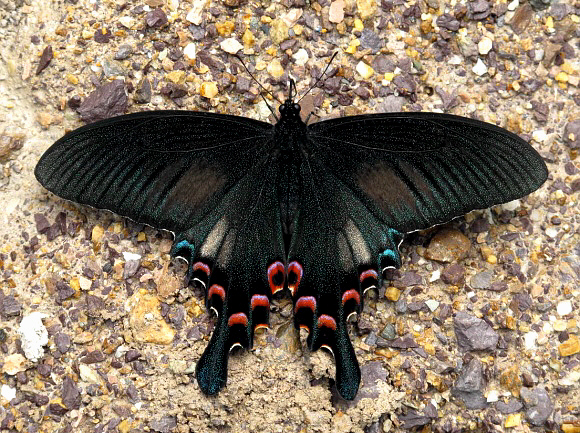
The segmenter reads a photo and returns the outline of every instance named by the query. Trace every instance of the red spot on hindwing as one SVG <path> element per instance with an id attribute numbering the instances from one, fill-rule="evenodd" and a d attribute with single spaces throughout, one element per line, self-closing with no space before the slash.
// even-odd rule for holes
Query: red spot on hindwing
<path id="1" fill-rule="evenodd" d="M 298 288 L 303 275 L 303 269 L 301 265 L 296 261 L 292 261 L 288 266 L 287 274 L 288 276 L 288 286 L 291 291 L 293 296 L 295 295 Z"/>
<path id="2" fill-rule="evenodd" d="M 276 293 L 284 288 L 284 266 L 281 261 L 277 261 L 270 265 L 267 272 L 270 289 L 272 294 Z"/>
<path id="3" fill-rule="evenodd" d="M 375 280 L 379 279 L 378 278 L 378 274 L 374 269 L 371 269 L 361 272 L 360 277 L 360 281 L 361 283 L 365 281 L 367 278 L 371 278 Z"/>
<path id="4" fill-rule="evenodd" d="M 316 299 L 312 296 L 304 296 L 299 298 L 296 302 L 295 307 L 295 313 L 296 313 L 302 308 L 307 308 L 311 310 L 313 314 L 314 313 L 316 309 Z"/>
<path id="5" fill-rule="evenodd" d="M 253 310 L 257 307 L 259 306 L 267 308 L 269 307 L 269 300 L 267 296 L 263 295 L 256 294 L 254 295 L 253 295 L 250 302 L 251 304 L 251 309 Z"/>
<path id="6" fill-rule="evenodd" d="M 352 299 L 353 300 L 358 304 L 360 304 L 360 296 L 358 292 L 354 289 L 350 289 L 350 290 L 345 291 L 342 296 L 342 303 L 343 305 L 347 302 Z"/>
<path id="7" fill-rule="evenodd" d="M 337 326 L 334 318 L 328 315 L 323 314 L 319 316 L 318 321 L 318 326 L 319 328 L 323 327 L 328 328 L 334 331 L 335 331 Z"/>
<path id="8" fill-rule="evenodd" d="M 192 268 L 193 270 L 193 272 L 200 271 L 201 271 L 206 274 L 209 279 L 210 273 L 210 267 L 206 264 L 202 262 L 197 262 L 195 263 L 194 263 Z"/>
<path id="9" fill-rule="evenodd" d="M 224 288 L 221 286 L 217 284 L 213 284 L 208 291 L 208 299 L 210 299 L 215 295 L 219 296 L 224 303 L 226 295 Z"/>
<path id="10" fill-rule="evenodd" d="M 248 323 L 248 319 L 245 313 L 241 312 L 238 313 L 235 313 L 230 316 L 228 320 L 228 325 L 229 327 L 240 324 L 246 327 Z"/>

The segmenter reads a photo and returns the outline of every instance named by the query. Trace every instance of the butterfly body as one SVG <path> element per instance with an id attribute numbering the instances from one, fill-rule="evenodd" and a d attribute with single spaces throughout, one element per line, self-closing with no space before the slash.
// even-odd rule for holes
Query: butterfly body
<path id="1" fill-rule="evenodd" d="M 306 125 L 300 118 L 300 106 L 289 97 L 280 107 L 280 117 L 274 125 L 241 117 L 188 111 L 155 111 L 126 115 L 84 126 L 58 140 L 42 157 L 34 171 L 41 184 L 61 197 L 109 210 L 175 234 L 172 255 L 184 257 L 189 263 L 188 279 L 205 287 L 207 305 L 218 317 L 212 337 L 196 368 L 197 383 L 206 394 L 216 394 L 226 383 L 228 354 L 233 346 L 251 347 L 255 329 L 267 326 L 272 294 L 288 288 L 293 296 L 295 325 L 308 331 L 308 344 L 312 351 L 324 346 L 332 351 L 336 362 L 336 387 L 343 398 L 354 399 L 360 383 L 360 370 L 347 330 L 347 318 L 361 311 L 365 291 L 379 286 L 385 268 L 402 266 L 398 247 L 405 233 L 442 223 L 469 211 L 516 199 L 537 189 L 547 177 L 546 165 L 532 147 L 517 136 L 498 127 L 462 117 L 431 113 L 390 113 L 339 118 Z"/>

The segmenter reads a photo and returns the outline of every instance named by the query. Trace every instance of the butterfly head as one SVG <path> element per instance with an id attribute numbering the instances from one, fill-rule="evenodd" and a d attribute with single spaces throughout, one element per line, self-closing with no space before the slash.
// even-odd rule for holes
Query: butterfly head
<path id="1" fill-rule="evenodd" d="M 300 110 L 301 108 L 299 104 L 294 102 L 293 99 L 288 98 L 284 103 L 279 106 L 279 111 L 282 119 L 291 119 L 300 117 Z"/>

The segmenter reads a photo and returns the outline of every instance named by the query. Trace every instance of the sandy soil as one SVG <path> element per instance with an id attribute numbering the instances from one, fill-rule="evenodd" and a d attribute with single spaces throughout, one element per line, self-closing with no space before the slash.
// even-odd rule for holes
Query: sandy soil
<path id="1" fill-rule="evenodd" d="M 571 1 L 539 11 L 524 2 L 415 3 L 345 1 L 346 15 L 341 17 L 341 1 L 303 4 L 299 1 L 272 3 L 162 0 L 132 1 L 0 1 L 0 217 L 0 301 L 1 431 L 235 432 L 387 432 L 415 428 L 424 431 L 580 431 L 580 372 L 578 314 L 580 286 L 579 141 L 579 4 Z M 476 211 L 443 227 L 410 236 L 402 246 L 403 265 L 377 299 L 368 299 L 359 324 L 350 332 L 363 370 L 363 385 L 355 402 L 343 402 L 333 389 L 334 363 L 326 352 L 309 353 L 292 325 L 289 295 L 274 300 L 271 329 L 257 336 L 253 350 L 231 356 L 227 386 L 216 398 L 203 396 L 191 374 L 213 329 L 199 290 L 181 287 L 186 266 L 168 256 L 172 236 L 107 213 L 68 203 L 47 192 L 35 180 L 33 170 L 41 154 L 65 132 L 83 124 L 75 109 L 95 88 L 116 78 L 126 81 L 128 112 L 160 108 L 212 110 L 267 120 L 269 113 L 254 83 L 234 67 L 220 42 L 236 37 L 257 79 L 282 97 L 288 72 L 295 77 L 302 92 L 326 64 L 329 54 L 338 50 L 333 79 L 304 100 L 303 107 L 321 118 L 387 110 L 439 110 L 493 122 L 527 137 L 547 162 L 551 175 L 543 187 L 525 199 L 486 211 Z M 489 350 L 466 350 L 456 337 L 459 311 L 465 312 L 500 341 Z M 47 337 L 37 358 L 27 352 L 27 337 L 20 332 L 22 319 L 36 312 L 42 313 L 42 326 L 31 345 Z M 152 97 L 137 105 L 144 76 L 153 84 Z M 458 18 L 457 27 L 435 20 L 446 13 Z M 50 45 L 54 56 L 40 72 L 43 52 Z M 456 246 L 457 236 L 467 239 L 467 247 Z M 195 60 L 185 55 L 193 44 Z M 370 65 L 375 73 L 363 78 Z"/>

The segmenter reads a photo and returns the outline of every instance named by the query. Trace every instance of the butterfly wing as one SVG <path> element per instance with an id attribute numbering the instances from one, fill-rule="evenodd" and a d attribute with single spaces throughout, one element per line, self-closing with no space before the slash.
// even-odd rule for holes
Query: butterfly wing
<path id="1" fill-rule="evenodd" d="M 301 200 L 296 217 L 289 256 L 288 281 L 293 294 L 296 325 L 309 329 L 309 345 L 313 351 L 323 346 L 330 348 L 335 356 L 337 389 L 345 399 L 355 398 L 360 380 L 360 371 L 346 328 L 347 316 L 362 309 L 362 296 L 367 289 L 377 286 L 384 269 L 401 265 L 398 248 L 404 233 L 442 223 L 469 211 L 516 199 L 537 189 L 547 177 L 546 166 L 535 150 L 517 136 L 492 125 L 460 117 L 430 113 L 405 113 L 338 118 L 309 125 L 304 161 L 301 167 Z"/>
<path id="2" fill-rule="evenodd" d="M 547 168 L 539 154 L 527 143 L 516 135 L 494 125 L 475 120 L 452 115 L 433 113 L 388 113 L 383 114 L 356 116 L 344 119 L 334 119 L 309 125 L 309 137 L 315 145 L 329 151 L 320 151 L 320 156 L 338 179 L 379 218 L 390 227 L 402 232 L 409 232 L 442 223 L 475 209 L 480 209 L 519 198 L 537 189 L 547 178 Z"/>
<path id="3" fill-rule="evenodd" d="M 279 172 L 278 162 L 273 156 L 272 125 L 245 118 L 207 113 L 180 111 L 155 111 L 120 116 L 85 126 L 61 138 L 42 156 L 35 170 L 36 177 L 47 189 L 64 198 L 111 211 L 149 225 L 174 232 L 175 238 L 171 254 L 186 258 L 189 262 L 188 277 L 206 287 L 206 304 L 218 314 L 218 320 L 209 344 L 197 365 L 197 378 L 201 389 L 208 394 L 215 394 L 226 382 L 228 353 L 234 345 L 251 346 L 255 327 L 267 325 L 271 292 L 283 287 L 285 253 L 282 235 L 276 178 Z"/>
<path id="4" fill-rule="evenodd" d="M 107 209 L 136 221 L 174 232 L 182 232 L 203 218 L 204 214 L 218 203 L 227 191 L 241 179 L 255 160 L 256 155 L 269 139 L 272 125 L 250 119 L 210 113 L 169 110 L 137 113 L 108 119 L 84 126 L 66 135 L 51 146 L 41 158 L 35 169 L 35 174 L 40 183 L 49 190 L 66 199 L 98 208 Z"/>

